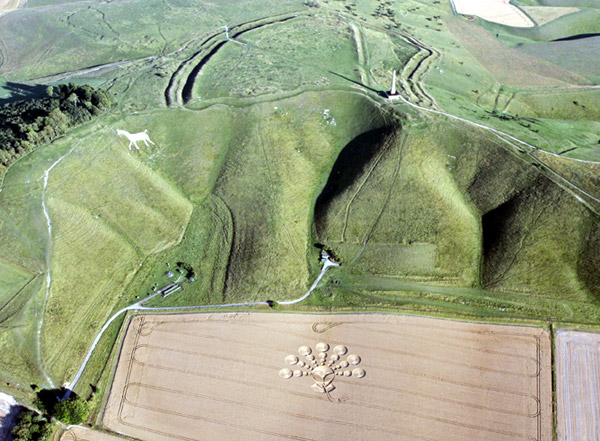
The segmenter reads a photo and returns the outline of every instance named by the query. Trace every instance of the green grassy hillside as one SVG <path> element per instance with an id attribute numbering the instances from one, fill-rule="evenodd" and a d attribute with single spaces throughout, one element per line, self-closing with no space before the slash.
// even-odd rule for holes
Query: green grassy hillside
<path id="1" fill-rule="evenodd" d="M 302 295 L 318 273 L 317 247 L 329 248 L 344 265 L 329 272 L 320 289 L 301 307 L 311 309 L 413 311 L 479 319 L 567 321 L 596 324 L 600 322 L 599 235 L 600 100 L 593 61 L 573 63 L 588 53 L 583 40 L 551 41 L 597 31 L 598 11 L 587 2 L 567 2 L 581 9 L 529 29 L 518 29 L 454 15 L 448 1 L 344 0 L 242 2 L 238 0 L 211 2 L 196 0 L 93 2 L 30 0 L 25 7 L 0 17 L 0 101 L 43 95 L 46 86 L 69 82 L 105 88 L 117 104 L 109 111 L 23 156 L 8 169 L 0 187 L 0 352 L 4 355 L 0 375 L 12 392 L 26 394 L 27 384 L 61 384 L 72 379 L 97 332 L 112 314 L 149 296 L 155 290 L 177 280 L 184 288 L 169 297 L 153 297 L 148 306 L 189 306 L 233 302 L 293 299 Z M 99 380 L 118 333 L 118 321 L 100 346 L 78 392 Z M 131 150 L 117 131 L 146 132 L 153 143 Z M 397 87 L 402 99 L 387 100 L 393 70 L 398 71 Z M 542 7 L 556 2 L 529 0 L 518 4 Z M 183 270 L 192 267 L 195 281 L 189 283 Z"/>

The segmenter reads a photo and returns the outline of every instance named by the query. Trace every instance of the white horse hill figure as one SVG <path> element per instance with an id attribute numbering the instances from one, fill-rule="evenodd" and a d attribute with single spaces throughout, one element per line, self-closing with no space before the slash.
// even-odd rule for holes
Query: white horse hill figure
<path id="1" fill-rule="evenodd" d="M 147 130 L 143 130 L 145 131 L 133 134 L 128 132 L 124 130 L 117 129 L 117 136 L 123 135 L 127 137 L 129 141 L 129 146 L 128 146 L 131 151 L 133 145 L 135 145 L 135 148 L 139 150 L 139 145 L 138 147 L 137 141 L 143 141 L 146 146 L 149 146 L 148 142 L 153 145 L 156 144 L 151 141 L 147 133 Z"/>

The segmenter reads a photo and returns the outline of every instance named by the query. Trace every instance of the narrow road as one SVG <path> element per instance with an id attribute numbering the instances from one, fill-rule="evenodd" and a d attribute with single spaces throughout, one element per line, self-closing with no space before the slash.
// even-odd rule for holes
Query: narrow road
<path id="1" fill-rule="evenodd" d="M 122 314 L 129 310 L 154 311 L 168 311 L 200 309 L 238 307 L 259 306 L 269 306 L 269 302 L 254 302 L 236 303 L 216 304 L 192 306 L 172 307 L 145 307 L 141 305 L 160 293 L 157 292 L 151 296 L 141 300 L 134 304 L 124 308 L 115 313 L 106 323 L 97 335 L 88 353 L 75 377 L 69 386 L 62 400 L 68 399 L 72 391 L 80 379 L 94 351 L 102 336 L 111 324 L 114 321 Z M 326 271 L 331 267 L 336 267 L 340 265 L 328 259 L 324 263 L 320 273 L 307 292 L 302 296 L 294 300 L 277 302 L 281 305 L 291 305 L 299 303 L 305 300 L 317 286 L 323 277 Z"/>

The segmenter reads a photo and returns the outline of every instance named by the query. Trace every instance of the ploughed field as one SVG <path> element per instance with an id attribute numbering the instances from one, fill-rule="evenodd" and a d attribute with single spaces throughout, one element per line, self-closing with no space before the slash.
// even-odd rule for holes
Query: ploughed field
<path id="1" fill-rule="evenodd" d="M 496 441 L 521 439 L 550 440 L 552 435 L 552 402 L 550 338 L 546 330 L 527 327 L 490 325 L 414 317 L 382 315 L 222 314 L 137 315 L 130 322 L 103 419 L 106 428 L 146 441 L 173 440 L 267 440 L 280 439 L 313 440 L 339 439 L 366 440 L 378 439 L 447 441 L 473 439 Z"/>
<path id="2" fill-rule="evenodd" d="M 558 441 L 579 440 L 597 440 L 600 433 L 600 422 L 598 418 L 598 397 L 600 393 L 600 334 L 563 330 L 559 330 L 556 335 L 556 356 Z"/>

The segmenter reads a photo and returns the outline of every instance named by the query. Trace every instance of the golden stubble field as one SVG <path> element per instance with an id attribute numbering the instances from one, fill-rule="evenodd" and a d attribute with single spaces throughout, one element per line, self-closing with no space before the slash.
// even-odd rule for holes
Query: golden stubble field
<path id="1" fill-rule="evenodd" d="M 61 436 L 60 441 L 126 441 L 127 439 L 104 432 L 83 427 L 79 426 L 70 426 Z"/>
<path id="2" fill-rule="evenodd" d="M 474 15 L 489 21 L 515 27 L 531 27 L 535 26 L 531 19 L 522 11 L 517 7 L 511 4 L 509 0 L 452 0 L 456 11 L 461 14 Z"/>
<path id="3" fill-rule="evenodd" d="M 598 413 L 598 398 L 600 394 L 600 334 L 565 330 L 559 330 L 556 334 L 556 351 L 557 429 L 559 441 L 592 440 L 600 440 L 600 421 Z"/>
<path id="4" fill-rule="evenodd" d="M 4 13 L 17 8 L 26 1 L 24 0 L 0 0 L 0 14 Z"/>
<path id="5" fill-rule="evenodd" d="M 550 340 L 548 331 L 536 328 L 490 325 L 396 315 L 222 314 L 137 315 L 130 322 L 103 420 L 106 428 L 146 441 L 179 440 L 357 440 L 500 441 L 552 440 L 552 401 Z"/>

